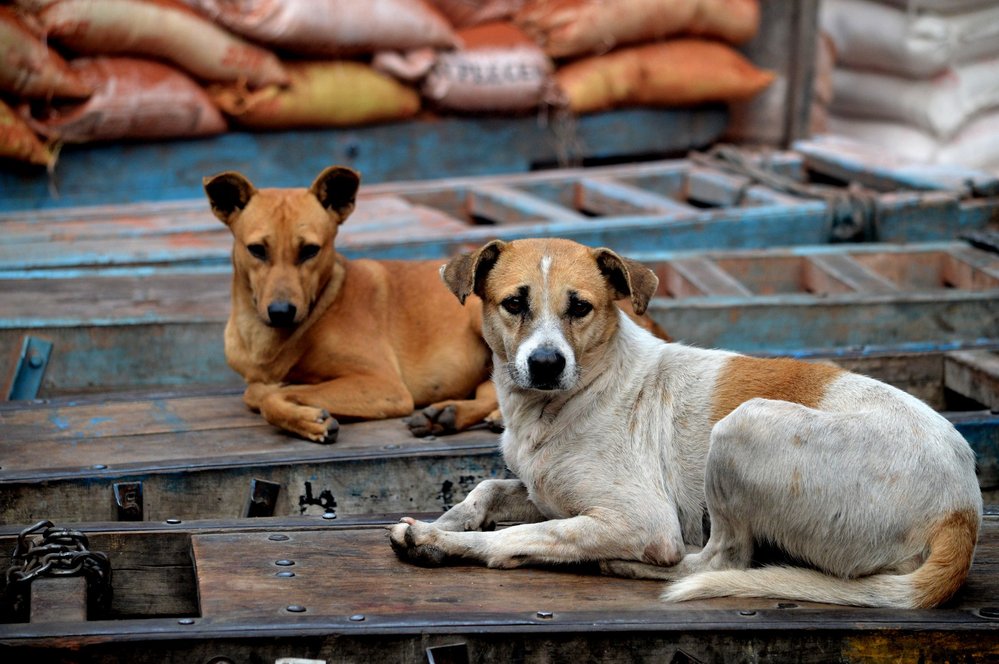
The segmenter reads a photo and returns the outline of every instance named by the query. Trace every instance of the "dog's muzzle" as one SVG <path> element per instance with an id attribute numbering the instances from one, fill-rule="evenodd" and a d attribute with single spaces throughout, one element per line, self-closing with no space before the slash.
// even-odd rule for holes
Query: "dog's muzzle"
<path id="1" fill-rule="evenodd" d="M 294 325 L 297 309 L 294 304 L 284 301 L 276 301 L 268 305 L 267 311 L 269 323 L 272 327 L 290 327 Z"/>
<path id="2" fill-rule="evenodd" d="M 566 366 L 566 359 L 558 350 L 548 347 L 540 347 L 531 352 L 527 360 L 530 384 L 533 389 L 546 390 L 561 389 L 562 374 Z"/>

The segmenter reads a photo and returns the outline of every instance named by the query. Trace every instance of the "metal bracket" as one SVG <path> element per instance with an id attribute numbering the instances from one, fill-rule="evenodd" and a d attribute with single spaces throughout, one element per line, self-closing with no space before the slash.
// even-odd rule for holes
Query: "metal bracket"
<path id="1" fill-rule="evenodd" d="M 50 357 L 53 346 L 52 342 L 30 336 L 25 336 L 7 397 L 8 400 L 31 400 L 37 398 Z"/>
<path id="2" fill-rule="evenodd" d="M 269 517 L 274 515 L 278 495 L 280 491 L 281 485 L 277 483 L 259 479 L 252 479 L 250 487 L 250 497 L 245 512 L 245 518 L 262 517 Z"/>
<path id="3" fill-rule="evenodd" d="M 143 489 L 141 480 L 134 482 L 121 482 L 113 484 L 113 496 L 116 508 L 118 521 L 142 521 L 144 517 L 143 500 Z"/>
<path id="4" fill-rule="evenodd" d="M 427 658 L 428 664 L 468 664 L 469 660 L 468 653 L 468 648 L 466 643 L 459 643 L 447 645 L 431 647 L 426 649 Z"/>

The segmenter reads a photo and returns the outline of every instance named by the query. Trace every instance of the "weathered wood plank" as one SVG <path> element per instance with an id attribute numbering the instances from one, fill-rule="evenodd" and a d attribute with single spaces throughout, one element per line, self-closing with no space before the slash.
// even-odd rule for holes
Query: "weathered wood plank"
<path id="1" fill-rule="evenodd" d="M 715 262 L 704 258 L 691 257 L 670 261 L 664 286 L 667 292 L 674 297 L 682 297 L 694 295 L 715 296 L 740 296 L 747 297 L 752 295 L 750 290 Z"/>
<path id="2" fill-rule="evenodd" d="M 468 189 L 466 203 L 468 214 L 473 218 L 485 220 L 498 224 L 520 223 L 544 221 L 561 222 L 579 222 L 587 220 L 585 216 L 564 206 L 549 202 L 512 187 L 493 184 L 485 184 Z"/>
<path id="3" fill-rule="evenodd" d="M 946 354 L 944 361 L 944 380 L 946 387 L 991 409 L 995 412 L 999 412 L 999 355 L 993 352 L 983 351 L 955 351 Z"/>
<path id="4" fill-rule="evenodd" d="M 51 623 L 82 622 L 87 620 L 87 582 L 85 577 L 40 577 L 31 582 L 30 601 L 30 623 Z"/>
<path id="5" fill-rule="evenodd" d="M 818 270 L 808 270 L 806 285 L 809 291 L 822 293 L 835 292 L 835 286 L 827 279 L 822 279 L 820 275 L 825 275 L 834 281 L 855 292 L 884 293 L 899 292 L 898 286 L 889 280 L 869 270 L 845 254 L 837 255 L 825 254 L 808 258 L 810 265 L 815 266 Z"/>
<path id="6" fill-rule="evenodd" d="M 610 178 L 583 178 L 575 185 L 575 207 L 600 216 L 646 214 L 663 214 L 678 217 L 697 215 L 697 208 L 662 194 L 633 186 Z"/>

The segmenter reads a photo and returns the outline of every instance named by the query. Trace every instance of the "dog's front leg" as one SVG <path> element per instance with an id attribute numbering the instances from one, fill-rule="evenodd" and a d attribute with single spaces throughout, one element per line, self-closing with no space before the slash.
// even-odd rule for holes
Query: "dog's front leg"
<path id="1" fill-rule="evenodd" d="M 330 443 L 335 441 L 339 426 L 336 418 L 345 418 L 369 420 L 403 416 L 412 412 L 414 402 L 404 384 L 379 377 L 349 376 L 317 384 L 249 387 L 243 397 L 249 405 L 251 398 L 257 400 L 259 410 L 268 422 L 312 441 Z"/>
<path id="2" fill-rule="evenodd" d="M 413 435 L 419 437 L 434 435 L 449 434 L 464 430 L 483 421 L 493 430 L 502 430 L 502 417 L 499 411 L 495 385 L 491 379 L 482 383 L 477 387 L 474 399 L 464 400 L 450 400 L 434 403 L 412 414 L 406 421 Z"/>
<path id="3" fill-rule="evenodd" d="M 508 480 L 485 480 L 477 485 L 464 500 L 450 509 L 432 524 L 439 529 L 452 531 L 494 530 L 497 522 L 535 522 L 544 520 L 544 516 L 530 499 L 525 485 L 518 478 Z"/>
<path id="4" fill-rule="evenodd" d="M 612 510 L 592 509 L 585 514 L 568 518 L 512 526 L 498 531 L 484 532 L 477 531 L 463 532 L 442 530 L 433 524 L 420 522 L 408 518 L 390 530 L 391 543 L 400 558 L 424 566 L 435 566 L 458 560 L 478 561 L 495 568 L 510 568 L 524 565 L 570 563 L 611 559 L 643 559 L 648 548 L 644 536 L 629 524 L 622 514 Z M 674 556 L 682 556 L 682 542 Z"/>

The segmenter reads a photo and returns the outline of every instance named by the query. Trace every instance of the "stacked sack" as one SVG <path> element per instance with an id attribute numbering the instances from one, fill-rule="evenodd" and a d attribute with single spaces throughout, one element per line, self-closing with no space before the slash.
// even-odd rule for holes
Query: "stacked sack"
<path id="1" fill-rule="evenodd" d="M 446 113 L 527 113 L 551 103 L 581 113 L 632 105 L 681 106 L 746 98 L 767 86 L 774 76 L 753 66 L 732 47 L 753 37 L 760 21 L 757 0 L 333 0 L 14 0 L 0 9 L 0 158 L 52 166 L 54 145 L 115 140 L 142 140 L 213 135 L 234 127 L 256 129 L 353 126 L 412 118 L 424 109 Z"/>
<path id="2" fill-rule="evenodd" d="M 886 149 L 899 157 L 928 163 L 953 164 L 999 171 L 999 4 L 993 0 L 909 0 L 824 0 L 820 16 L 821 26 L 833 43 L 836 61 L 826 129 L 830 132 Z"/>

